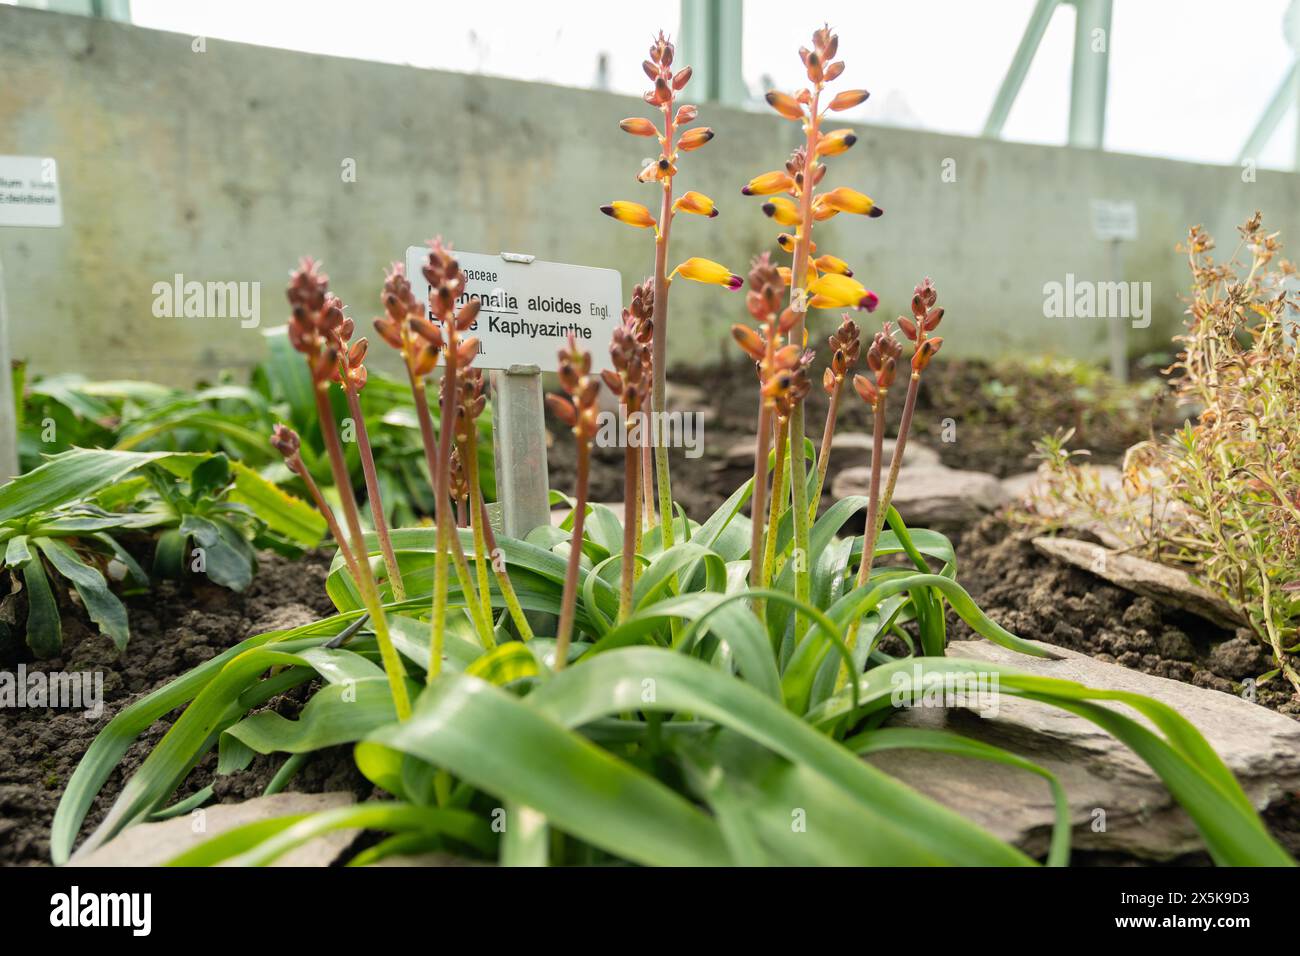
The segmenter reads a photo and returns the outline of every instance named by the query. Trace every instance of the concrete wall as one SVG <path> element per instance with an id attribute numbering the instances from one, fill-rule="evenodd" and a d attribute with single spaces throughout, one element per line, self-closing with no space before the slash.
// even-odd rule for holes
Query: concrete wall
<path id="1" fill-rule="evenodd" d="M 629 286 L 651 268 L 651 236 L 602 217 L 596 206 L 615 197 L 653 202 L 653 189 L 632 180 L 649 142 L 619 133 L 617 120 L 644 111 L 639 100 L 622 96 L 301 54 L 209 40 L 205 53 L 193 52 L 190 37 L 0 5 L 0 154 L 47 154 L 58 159 L 66 222 L 62 229 L 0 229 L 15 354 L 42 371 L 80 371 L 95 377 L 135 376 L 184 383 L 222 367 L 246 367 L 262 354 L 262 336 L 233 319 L 155 318 L 153 285 L 181 272 L 188 280 L 261 282 L 263 326 L 281 323 L 285 275 L 302 253 L 322 258 L 338 292 L 361 321 L 377 312 L 382 269 L 409 245 L 441 232 L 463 250 L 531 252 L 543 258 L 619 268 Z M 915 281 L 932 274 L 948 310 L 944 330 L 951 351 L 992 356 L 1041 350 L 1100 358 L 1106 354 L 1103 321 L 1043 318 L 1044 282 L 1107 278 L 1105 249 L 1090 236 L 1089 198 L 1131 198 L 1138 203 L 1142 237 L 1125 254 L 1125 279 L 1151 282 L 1156 304 L 1153 328 L 1133 340 L 1136 351 L 1159 346 L 1178 325 L 1186 267 L 1173 250 L 1189 223 L 1203 222 L 1231 246 L 1234 226 L 1257 207 L 1287 239 L 1300 233 L 1300 178 L 1261 170 L 1255 183 L 1243 183 L 1238 169 L 863 126 L 856 148 L 834 161 L 827 184 L 851 184 L 875 196 L 888 213 L 877 221 L 843 215 L 817 228 L 818 246 L 849 261 L 882 299 L 881 317 L 905 308 Z M 680 216 L 673 238 L 673 260 L 704 254 L 743 272 L 752 254 L 770 246 L 777 231 L 738 187 L 752 175 L 782 165 L 798 127 L 772 116 L 706 106 L 701 119 L 719 134 L 709 146 L 684 158 L 680 187 L 701 189 L 719 201 L 723 215 L 712 221 Z M 682 281 L 673 289 L 672 354 L 675 361 L 706 362 L 723 352 L 725 329 L 742 315 L 740 296 Z M 342 181 L 345 159 L 356 161 L 356 182 Z M 946 158 L 955 160 L 956 182 L 940 178 Z"/>

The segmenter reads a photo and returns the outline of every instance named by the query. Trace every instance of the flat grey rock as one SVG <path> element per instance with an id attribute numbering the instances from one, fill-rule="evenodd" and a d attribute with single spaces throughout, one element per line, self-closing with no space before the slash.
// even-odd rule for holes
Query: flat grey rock
<path id="1" fill-rule="evenodd" d="M 202 808 L 201 817 L 196 812 L 155 823 L 142 823 L 128 828 L 112 840 L 83 857 L 74 857 L 69 865 L 93 867 L 126 867 L 157 866 L 223 832 L 245 824 L 280 816 L 317 812 L 350 805 L 356 802 L 352 793 L 338 792 L 315 794 L 284 792 L 239 803 L 216 804 Z M 360 830 L 332 831 L 284 854 L 272 865 L 286 867 L 326 867 L 338 860 L 350 846 Z"/>
<path id="2" fill-rule="evenodd" d="M 1040 554 L 1087 571 L 1119 587 L 1150 598 L 1158 603 L 1192 613 L 1220 626 L 1230 629 L 1245 623 L 1238 611 L 1222 597 L 1194 583 L 1186 572 L 1133 555 L 1121 553 L 1092 543 L 1069 538 L 1037 537 L 1031 543 Z"/>
<path id="3" fill-rule="evenodd" d="M 930 528 L 941 531 L 952 531 L 971 525 L 1007 502 L 1009 498 L 998 479 L 987 473 L 947 468 L 941 465 L 915 466 L 906 465 L 900 471 L 892 503 L 909 526 Z M 848 468 L 837 476 L 832 485 L 832 495 L 837 499 L 853 495 L 867 495 L 870 487 L 870 468 Z"/>
<path id="4" fill-rule="evenodd" d="M 888 725 L 949 728 L 1020 755 L 1056 773 L 1066 791 L 1074 824 L 1072 846 L 1076 849 L 1115 851 L 1150 860 L 1166 860 L 1204 848 L 1197 829 L 1151 769 L 1127 747 L 1084 718 L 1037 702 L 1000 694 L 996 714 L 981 717 L 971 711 L 922 708 L 900 711 Z M 951 643 L 949 656 L 1006 664 L 1032 674 L 1080 682 L 1092 687 L 1133 691 L 1167 703 L 1198 728 L 1237 777 L 1255 807 L 1261 811 L 1300 788 L 1300 722 L 1234 696 L 1106 663 L 1076 652 L 1049 645 L 1058 661 L 1027 657 L 984 641 Z M 871 762 L 1035 856 L 1045 854 L 1055 811 L 1047 785 L 1040 777 L 1000 764 L 920 751 L 890 751 L 868 757 Z M 1126 706 L 1102 702 L 1106 706 L 1151 725 Z"/>
<path id="5" fill-rule="evenodd" d="M 1041 492 L 1042 483 L 1039 475 L 1036 470 L 1011 475 L 1001 479 L 1001 484 L 1009 499 L 1016 501 L 1034 498 Z"/>
<path id="6" fill-rule="evenodd" d="M 849 469 L 870 467 L 873 448 L 873 437 L 868 433 L 837 431 L 832 439 L 830 465 L 828 473 L 835 474 Z M 938 466 L 941 462 L 936 451 L 913 438 L 908 441 L 904 451 L 904 467 L 923 466 Z M 752 467 L 755 448 L 754 438 L 748 438 L 734 444 L 727 449 L 724 458 L 727 467 Z M 886 437 L 882 443 L 883 458 L 882 469 L 887 469 L 893 454 L 895 439 Z M 820 451 L 820 425 L 816 434 L 809 434 Z"/>

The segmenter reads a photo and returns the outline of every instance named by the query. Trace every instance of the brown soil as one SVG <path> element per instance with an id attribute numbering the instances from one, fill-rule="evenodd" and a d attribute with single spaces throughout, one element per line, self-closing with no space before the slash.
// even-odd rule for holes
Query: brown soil
<path id="1" fill-rule="evenodd" d="M 1163 607 L 1147 598 L 1113 586 L 1081 570 L 1063 565 L 1037 554 L 1026 536 L 993 515 L 965 533 L 958 543 L 958 578 L 980 607 L 996 622 L 1018 635 L 1053 643 L 1154 675 L 1175 679 L 1227 693 L 1241 694 L 1245 679 L 1257 677 L 1270 669 L 1270 658 L 1250 630 L 1227 631 L 1195 616 Z M 1300 720 L 1300 702 L 1280 680 L 1257 689 L 1257 702 Z M 953 639 L 972 636 L 969 628 L 953 616 Z"/>
<path id="2" fill-rule="evenodd" d="M 989 472 L 1001 477 L 1033 469 L 1031 457 L 1035 440 L 1060 428 L 1076 428 L 1072 446 L 1091 449 L 1094 463 L 1117 463 L 1127 448 L 1150 435 L 1153 422 L 1162 429 L 1172 423 L 1175 414 L 1169 402 L 1150 399 L 1141 387 L 1100 386 L 1086 392 L 1065 372 L 1033 370 L 1023 364 L 950 359 L 921 381 L 912 437 L 936 450 L 946 466 Z M 673 496 L 695 521 L 705 520 L 748 475 L 724 464 L 727 450 L 738 442 L 752 438 L 756 424 L 757 384 L 752 366 L 737 359 L 705 368 L 674 371 L 670 381 L 700 391 L 702 402 L 682 404 L 682 409 L 705 413 L 703 458 L 688 460 L 681 448 L 670 451 Z M 595 448 L 588 496 L 593 502 L 623 501 L 623 452 L 618 449 Z M 551 486 L 572 495 L 574 482 L 574 448 L 566 429 L 551 421 L 551 432 L 556 438 L 548 452 Z M 871 434 L 870 412 L 848 386 L 841 398 L 836 432 Z M 829 398 L 817 383 L 807 399 L 806 432 L 816 444 L 820 442 Z M 894 434 L 906 391 L 898 387 L 890 397 L 889 434 Z M 832 456 L 827 487 L 838 469 Z"/>
<path id="3" fill-rule="evenodd" d="M 0 669 L 13 671 L 21 661 L 30 671 L 96 671 L 103 674 L 104 711 L 98 719 L 87 719 L 83 711 L 0 709 L 0 865 L 37 865 L 49 863 L 49 829 L 57 803 L 72 773 L 95 736 L 120 709 L 247 637 L 269 630 L 303 624 L 334 612 L 323 587 L 329 557 L 318 551 L 295 563 L 270 553 L 262 556 L 260 570 L 245 593 L 234 593 L 197 579 L 180 583 L 160 582 L 152 593 L 128 600 L 132 636 L 124 654 L 89 624 L 81 608 L 68 599 L 63 609 L 64 653 L 59 659 L 35 662 L 21 639 L 0 643 Z M 350 788 L 362 796 L 370 787 L 353 766 L 349 747 L 315 754 L 288 786 L 305 793 Z M 127 777 L 140 764 L 173 722 L 179 710 L 155 722 L 127 753 L 90 809 L 82 836 L 101 820 Z M 283 760 L 258 756 L 247 770 L 215 779 L 216 801 L 233 802 L 260 794 Z M 214 782 L 216 752 L 205 758 L 183 785 L 180 798 Z M 305 685 L 267 704 L 289 717 L 295 714 L 313 687 Z"/>

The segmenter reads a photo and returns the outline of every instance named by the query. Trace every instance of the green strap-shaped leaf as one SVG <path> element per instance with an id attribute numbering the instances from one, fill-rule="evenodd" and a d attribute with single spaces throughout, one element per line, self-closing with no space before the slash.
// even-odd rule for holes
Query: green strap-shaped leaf
<path id="1" fill-rule="evenodd" d="M 1269 834 L 1233 775 L 1193 725 L 1166 704 L 1132 692 L 1100 690 L 1071 681 L 1023 674 L 1012 667 L 985 661 L 926 657 L 910 658 L 873 668 L 858 681 L 859 705 L 849 703 L 848 687 L 808 714 L 808 723 L 828 730 L 839 724 L 890 708 L 897 694 L 919 693 L 932 681 L 942 682 L 950 675 L 998 675 L 998 692 L 1018 695 L 1080 714 L 1114 735 L 1148 763 L 1195 822 L 1216 862 L 1238 865 L 1295 865 Z M 1092 702 L 1111 701 L 1124 703 L 1138 711 L 1166 735 L 1164 739 L 1121 713 Z"/>
<path id="2" fill-rule="evenodd" d="M 95 449 L 74 449 L 49 459 L 43 464 L 0 487 L 0 521 L 6 521 L 50 508 L 84 496 L 123 477 L 146 464 L 170 458 L 189 458 L 201 461 L 205 456 L 189 456 L 166 452 L 142 453 Z"/>
<path id="3" fill-rule="evenodd" d="M 528 697 L 528 704 L 562 724 L 576 728 L 602 717 L 633 710 L 689 713 L 728 728 L 794 763 L 802 764 L 841 787 L 874 816 L 872 834 L 893 846 L 901 841 L 911 843 L 917 855 L 929 855 L 956 865 L 1024 865 L 1033 861 L 969 821 L 856 758 L 836 742 L 817 731 L 744 682 L 720 672 L 699 661 L 661 649 L 637 647 L 608 652 L 558 674 Z M 553 818 L 549 809 L 533 803 Z"/>
<path id="4" fill-rule="evenodd" d="M 39 557 L 33 557 L 20 568 L 28 600 L 27 643 L 38 659 L 46 659 L 58 656 L 62 648 L 61 623 L 57 605 L 42 563 Z"/>
<path id="5" fill-rule="evenodd" d="M 299 845 L 331 831 L 343 829 L 373 829 L 391 832 L 443 834 L 490 854 L 495 847 L 495 838 L 487 821 L 466 811 L 434 808 L 391 802 L 372 802 L 305 815 L 295 815 L 259 821 L 232 829 L 174 858 L 166 866 L 207 866 L 223 863 L 230 865 L 265 866 Z"/>
<path id="6" fill-rule="evenodd" d="M 847 748 L 862 756 L 897 749 L 933 751 L 1007 765 L 1041 776 L 1049 785 L 1055 809 L 1055 817 L 1047 860 L 1048 866 L 1067 866 L 1069 861 L 1071 838 L 1071 818 L 1068 798 L 1057 776 L 1042 766 L 1002 748 L 950 731 L 940 729 L 899 727 L 868 730 L 843 742 Z"/>
<path id="7" fill-rule="evenodd" d="M 81 560 L 63 540 L 48 538 L 37 538 L 32 541 L 49 560 L 54 569 L 73 584 L 92 621 L 98 626 L 101 632 L 112 639 L 119 651 L 124 650 L 129 640 L 129 626 L 126 608 L 111 590 L 100 571 Z"/>
<path id="8" fill-rule="evenodd" d="M 635 768 L 505 692 L 481 680 L 463 675 L 445 675 L 427 688 L 410 720 L 376 730 L 370 741 L 415 755 L 506 801 L 532 806 L 556 827 L 620 857 L 648 865 L 712 866 L 727 863 L 730 857 L 714 821 L 656 779 Z M 568 672 L 586 670 L 585 664 Z"/>

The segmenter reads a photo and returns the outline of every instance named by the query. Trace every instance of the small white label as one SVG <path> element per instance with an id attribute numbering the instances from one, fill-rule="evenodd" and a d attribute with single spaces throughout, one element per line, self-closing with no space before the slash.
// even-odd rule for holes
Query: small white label
<path id="1" fill-rule="evenodd" d="M 480 351 L 474 365 L 486 369 L 508 369 L 518 366 L 535 366 L 544 372 L 558 369 L 558 354 L 572 332 L 580 348 L 591 352 L 594 370 L 610 367 L 609 346 L 613 330 L 621 317 L 621 274 L 616 270 L 534 260 L 526 262 L 527 257 L 453 251 L 466 280 L 464 299 L 478 298 L 481 306 L 475 325 L 468 334 L 480 339 Z M 428 285 L 421 272 L 429 249 L 415 245 L 407 250 L 406 265 L 414 296 L 427 303 Z"/>
<path id="2" fill-rule="evenodd" d="M 62 227 L 62 215 L 56 161 L 49 157 L 0 156 L 0 226 L 51 227 Z"/>
<path id="3" fill-rule="evenodd" d="M 1104 241 L 1122 240 L 1127 241 L 1135 241 L 1138 237 L 1138 221 L 1136 205 L 1132 200 L 1114 200 L 1092 199 L 1091 204 L 1092 225 L 1095 238 Z"/>

